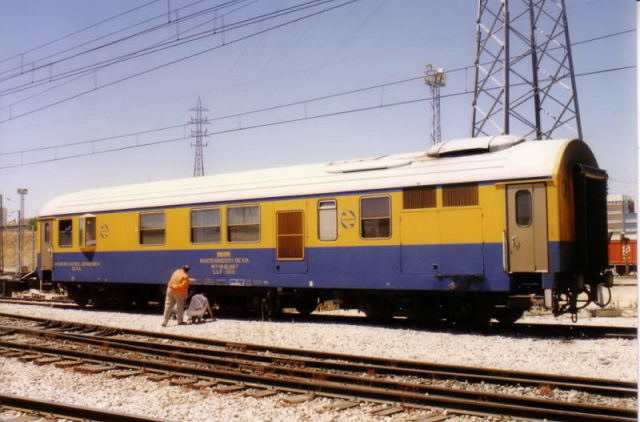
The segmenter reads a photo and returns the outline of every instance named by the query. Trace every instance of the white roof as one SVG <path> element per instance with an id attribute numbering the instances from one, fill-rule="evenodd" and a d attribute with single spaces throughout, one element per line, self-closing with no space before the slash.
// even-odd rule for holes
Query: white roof
<path id="1" fill-rule="evenodd" d="M 424 152 L 400 154 L 356 160 L 265 169 L 95 189 L 81 191 L 57 197 L 48 202 L 39 213 L 39 217 L 131 209 L 141 209 L 189 204 L 202 204 L 219 202 L 256 200 L 266 198 L 286 197 L 397 188 L 415 186 L 470 182 L 508 180 L 551 176 L 564 149 L 573 140 L 560 140 L 515 142 L 509 137 L 501 141 L 494 141 L 488 144 L 512 145 L 485 153 L 439 157 L 430 157 Z M 456 141 L 465 149 L 469 140 L 447 141 L 447 152 L 454 152 Z"/>

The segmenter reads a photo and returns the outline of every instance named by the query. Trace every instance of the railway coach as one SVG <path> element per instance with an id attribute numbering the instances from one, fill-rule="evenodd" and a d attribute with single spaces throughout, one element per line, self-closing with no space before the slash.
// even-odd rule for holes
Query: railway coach
<path id="1" fill-rule="evenodd" d="M 407 316 L 411 318 L 485 321 L 492 317 L 512 323 L 537 300 L 542 300 L 558 314 L 572 311 L 598 298 L 599 287 L 610 280 L 607 268 L 606 172 L 600 169 L 588 145 L 577 139 L 533 141 L 511 136 L 451 140 L 436 145 L 428 151 L 337 162 L 232 173 L 193 178 L 86 190 L 53 198 L 39 213 L 39 272 L 42 280 L 63 285 L 78 304 L 161 300 L 167 277 L 175 268 L 188 263 L 200 289 L 215 297 L 221 308 L 239 307 L 270 315 L 288 306 L 308 314 L 322 301 L 332 300 L 375 317 Z"/>

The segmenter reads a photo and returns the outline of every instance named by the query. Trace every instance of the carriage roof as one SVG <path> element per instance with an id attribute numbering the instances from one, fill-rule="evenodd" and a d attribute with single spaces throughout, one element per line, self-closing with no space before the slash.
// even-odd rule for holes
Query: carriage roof
<path id="1" fill-rule="evenodd" d="M 356 192 L 428 185 L 436 185 L 473 182 L 487 182 L 549 177 L 556 172 L 562 155 L 569 143 L 580 141 L 574 140 L 524 141 L 520 138 L 509 136 L 454 140 L 436 145 L 427 152 L 406 153 L 361 159 L 256 170 L 85 190 L 56 197 L 47 203 L 40 212 L 39 217 L 123 210 L 235 201 L 247 201 L 271 198 Z"/>

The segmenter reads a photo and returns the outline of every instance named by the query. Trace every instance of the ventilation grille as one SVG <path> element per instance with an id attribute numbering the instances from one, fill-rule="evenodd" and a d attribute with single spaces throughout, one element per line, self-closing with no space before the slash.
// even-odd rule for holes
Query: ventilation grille
<path id="1" fill-rule="evenodd" d="M 411 209 L 432 208 L 436 206 L 436 188 L 432 186 L 423 187 L 405 188 L 403 191 L 403 209 Z"/>
<path id="2" fill-rule="evenodd" d="M 456 185 L 443 186 L 443 207 L 471 206 L 478 205 L 478 184 L 458 184 Z"/>

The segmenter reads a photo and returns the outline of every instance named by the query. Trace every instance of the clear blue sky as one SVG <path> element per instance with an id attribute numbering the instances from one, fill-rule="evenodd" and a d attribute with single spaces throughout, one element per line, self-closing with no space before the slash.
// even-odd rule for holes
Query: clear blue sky
<path id="1" fill-rule="evenodd" d="M 0 153 L 79 142 L 186 123 L 199 95 L 212 118 L 420 76 L 427 62 L 448 70 L 474 63 L 476 0 L 359 0 L 353 4 L 235 43 L 39 111 L 38 108 L 144 70 L 217 45 L 223 41 L 220 34 L 152 55 L 102 69 L 53 90 L 61 81 L 7 95 L 5 90 L 57 76 L 62 72 L 102 60 L 163 39 L 188 36 L 191 25 L 201 24 L 200 31 L 215 26 L 205 18 L 168 27 L 135 40 L 32 71 L 5 82 L 6 73 L 0 73 L 0 136 Z M 430 103 L 422 102 L 210 136 L 204 153 L 205 174 L 423 150 L 430 145 Z M 139 10 L 46 47 L 0 63 L 0 72 L 50 61 L 42 57 L 123 28 L 149 17 L 165 14 L 153 23 L 167 22 L 167 10 L 191 4 L 197 0 L 121 0 L 99 1 L 73 0 L 0 0 L 0 59 L 9 58 L 130 9 L 150 3 Z M 194 151 L 189 140 L 0 170 L 0 191 L 13 218 L 20 202 L 15 189 L 27 187 L 26 217 L 34 216 L 43 204 L 54 196 L 88 188 L 192 176 Z M 601 166 L 610 173 L 610 193 L 635 194 L 637 190 L 636 113 L 636 70 L 632 69 L 577 78 L 585 141 L 592 147 Z M 229 129 L 426 97 L 430 94 L 421 80 L 366 92 L 215 122 L 208 127 L 211 132 Z M 635 29 L 635 2 L 631 0 L 566 0 L 572 41 L 576 42 L 624 30 Z M 574 47 L 573 54 L 577 74 L 636 64 L 634 32 Z M 157 141 L 184 136 L 183 128 L 85 145 L 13 155 L 0 155 L 0 167 Z M 442 99 L 442 130 L 444 139 L 470 136 L 471 98 L 467 95 Z M 302 3 L 302 0 L 245 0 L 231 7 L 240 9 L 225 17 L 225 23 Z M 472 73 L 451 74 L 443 96 L 472 88 Z M 226 33 L 225 44 L 249 33 L 267 28 L 299 14 Z M 196 6 L 201 9 L 221 4 L 223 0 L 204 0 Z M 33 94 L 46 89 L 50 91 L 29 99 Z M 196 8 L 179 11 L 180 17 Z"/>

